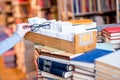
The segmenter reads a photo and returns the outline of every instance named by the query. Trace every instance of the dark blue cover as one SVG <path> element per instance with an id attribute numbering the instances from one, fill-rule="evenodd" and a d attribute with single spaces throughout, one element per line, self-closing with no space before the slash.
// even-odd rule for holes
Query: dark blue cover
<path id="1" fill-rule="evenodd" d="M 55 68 L 54 68 L 47 66 L 39 65 L 39 69 L 42 71 L 47 72 L 53 74 L 57 76 L 59 76 L 63 78 L 65 78 L 64 75 L 65 75 L 65 71 Z"/>
<path id="2" fill-rule="evenodd" d="M 38 63 L 39 65 L 50 66 L 51 67 L 60 69 L 66 71 L 70 71 L 69 68 L 70 65 L 57 62 L 45 59 L 41 58 L 38 58 Z"/>
<path id="3" fill-rule="evenodd" d="M 109 54 L 114 51 L 103 50 L 101 49 L 95 49 L 90 51 L 88 52 L 87 52 L 84 54 L 76 57 L 71 60 L 72 61 L 84 62 L 89 63 L 94 63 L 95 59 L 102 56 Z"/>
<path id="4" fill-rule="evenodd" d="M 76 0 L 73 0 L 73 1 L 74 13 L 77 13 L 76 2 Z"/>

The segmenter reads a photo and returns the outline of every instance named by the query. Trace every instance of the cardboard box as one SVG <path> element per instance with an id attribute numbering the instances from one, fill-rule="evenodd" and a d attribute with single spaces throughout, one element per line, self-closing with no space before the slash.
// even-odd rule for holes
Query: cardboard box
<path id="1" fill-rule="evenodd" d="M 25 39 L 36 43 L 41 43 L 39 44 L 43 45 L 59 49 L 69 52 L 74 54 L 86 52 L 91 50 L 95 48 L 96 46 L 96 31 L 92 31 L 94 32 L 89 32 L 78 34 L 77 33 L 74 37 L 74 41 L 73 42 L 65 40 L 60 39 L 47 36 L 31 32 L 27 33 L 25 37 Z"/>

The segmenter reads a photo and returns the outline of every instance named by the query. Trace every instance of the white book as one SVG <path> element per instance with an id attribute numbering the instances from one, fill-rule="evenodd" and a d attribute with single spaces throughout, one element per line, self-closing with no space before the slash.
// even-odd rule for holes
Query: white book
<path id="1" fill-rule="evenodd" d="M 92 68 L 90 68 L 79 66 L 75 65 L 75 68 L 81 69 L 94 73 L 96 71 Z"/>
<path id="2" fill-rule="evenodd" d="M 74 80 L 83 80 L 83 79 L 76 77 L 71 78 Z"/>
<path id="3" fill-rule="evenodd" d="M 104 56 L 96 59 L 96 62 L 100 62 L 112 67 L 114 68 L 112 69 L 116 69 L 120 70 L 120 50 L 119 50 L 117 51 L 116 51 L 110 54 Z"/>
<path id="4" fill-rule="evenodd" d="M 41 75 L 46 78 L 43 78 L 43 80 L 49 80 L 49 78 L 52 78 L 50 80 L 71 80 L 71 78 L 67 78 L 66 79 L 49 73 L 41 71 Z M 47 78 L 48 78 L 48 79 Z"/>
<path id="5" fill-rule="evenodd" d="M 70 61 L 61 59 L 56 58 L 52 57 L 45 56 L 41 55 L 40 58 L 46 59 L 58 62 L 66 64 L 70 64 Z"/>
<path id="6" fill-rule="evenodd" d="M 96 73 L 89 72 L 89 71 L 77 68 L 75 68 L 75 72 L 76 72 L 89 75 L 94 76 L 95 74 Z"/>
<path id="7" fill-rule="evenodd" d="M 94 69 L 94 67 L 95 65 L 91 63 L 80 62 L 74 61 L 70 61 L 70 64 L 77 66 L 86 67 L 87 68 Z"/>
<path id="8" fill-rule="evenodd" d="M 73 77 L 77 77 L 84 80 L 94 80 L 96 79 L 92 76 L 90 76 L 82 74 L 77 73 L 73 73 Z"/>

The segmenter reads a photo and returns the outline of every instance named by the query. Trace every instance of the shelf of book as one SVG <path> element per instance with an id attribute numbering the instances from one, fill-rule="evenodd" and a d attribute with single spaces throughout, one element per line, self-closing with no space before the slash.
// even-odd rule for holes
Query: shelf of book
<path id="1" fill-rule="evenodd" d="M 114 13 L 115 13 L 115 14 L 113 14 L 115 18 L 116 16 L 116 5 L 116 0 L 92 0 L 94 1 L 90 0 L 68 0 L 70 1 L 62 0 L 58 0 L 58 10 L 59 14 L 58 15 L 60 20 L 69 20 L 70 18 L 73 19 L 78 19 L 82 17 L 82 18 L 86 17 L 91 18 L 98 16 L 101 16 L 102 19 L 105 15 L 103 14 L 107 14 L 107 16 L 111 16 L 111 14 L 108 13 Z M 103 21 L 106 23 L 109 21 L 105 22 L 104 18 Z M 114 20 L 114 24 L 115 22 L 117 20 Z"/>
<path id="2" fill-rule="evenodd" d="M 33 13 L 32 17 L 38 16 L 39 17 L 49 19 L 58 19 L 57 16 L 58 11 L 57 10 L 57 0 L 31 0 L 30 4 L 31 6 L 31 11 L 33 11 L 32 15 Z"/>

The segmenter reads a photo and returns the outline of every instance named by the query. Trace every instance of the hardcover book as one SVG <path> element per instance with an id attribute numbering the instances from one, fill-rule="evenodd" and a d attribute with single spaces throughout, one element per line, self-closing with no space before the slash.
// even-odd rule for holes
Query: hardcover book
<path id="1" fill-rule="evenodd" d="M 112 51 L 100 49 L 96 49 L 92 50 L 88 52 L 86 52 L 86 53 L 76 57 L 71 60 L 70 63 L 74 65 L 77 65 L 90 68 L 94 68 L 94 65 L 95 59 L 103 56 L 111 53 Z"/>
<path id="2" fill-rule="evenodd" d="M 52 60 L 42 58 L 38 58 L 38 65 L 42 65 L 47 66 L 54 68 L 60 69 L 66 71 L 72 71 L 73 70 L 73 66 L 69 64 L 66 64 L 58 62 L 55 60 L 54 61 Z"/>
<path id="3" fill-rule="evenodd" d="M 42 71 L 44 71 L 55 75 L 63 78 L 68 78 L 72 76 L 73 72 L 72 71 L 68 71 L 68 72 L 55 68 L 50 67 L 41 65 L 39 65 L 39 69 Z"/>

